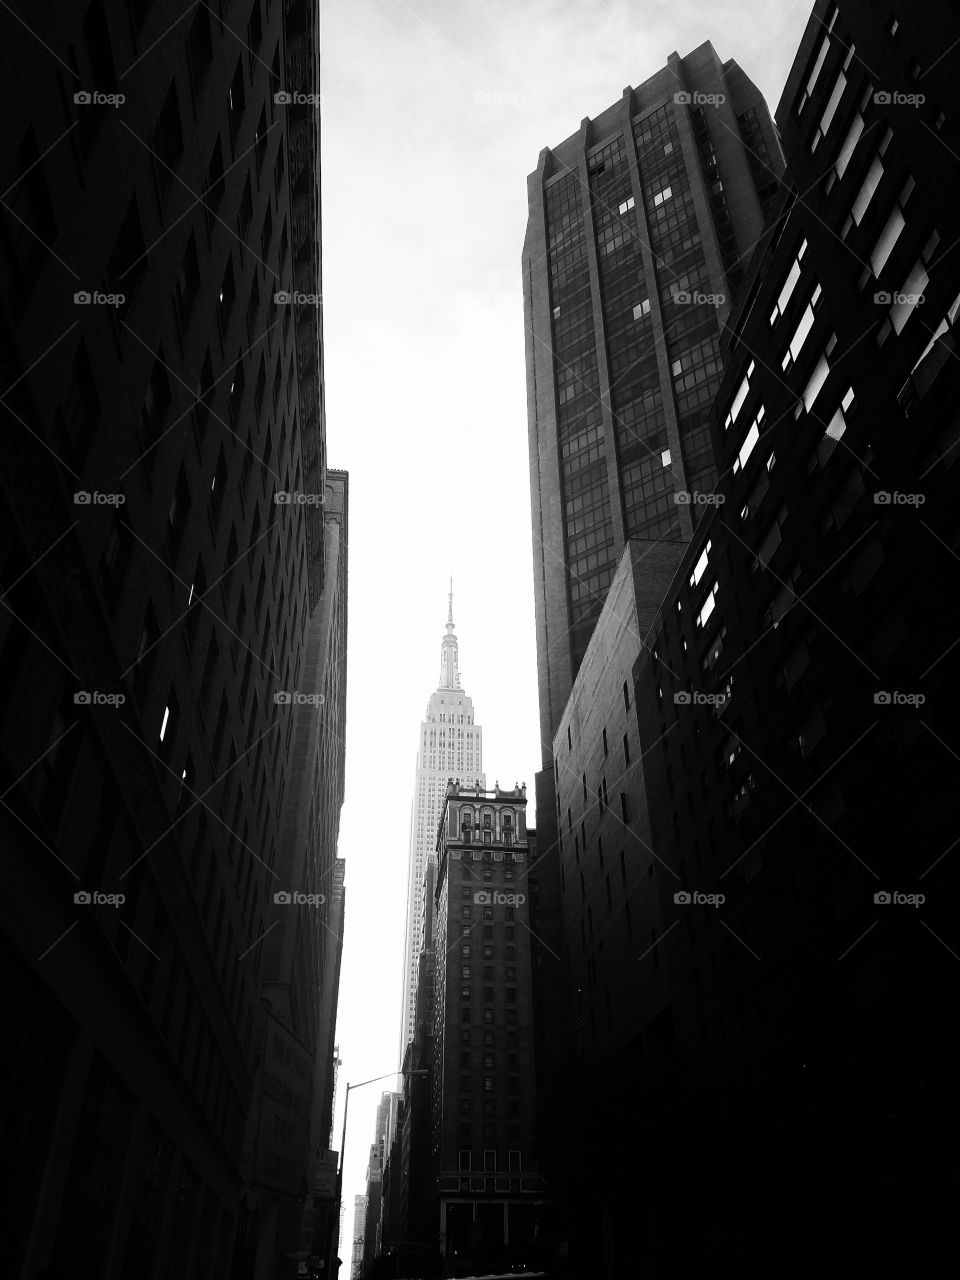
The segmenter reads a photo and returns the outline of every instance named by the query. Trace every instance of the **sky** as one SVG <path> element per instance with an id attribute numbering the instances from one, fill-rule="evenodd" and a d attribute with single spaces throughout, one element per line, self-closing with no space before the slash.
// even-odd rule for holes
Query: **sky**
<path id="1" fill-rule="evenodd" d="M 339 1148 L 345 1085 L 396 1070 L 398 1062 L 409 829 L 419 723 L 437 685 L 451 573 L 462 680 L 483 730 L 486 783 L 532 782 L 540 761 L 520 258 L 526 219 L 526 179 L 544 146 L 554 146 L 664 65 L 671 51 L 683 56 L 709 38 L 722 59 L 735 58 L 775 109 L 813 3 L 805 0 L 322 0 L 321 125 L 324 352 L 329 466 L 349 470 L 349 584 L 346 784 L 339 852 L 346 860 L 346 915 L 337 1036 L 341 1056 L 334 1143 Z M 378 1099 L 398 1082 L 388 1079 L 351 1093 L 343 1191 L 345 1211 L 341 1258 L 349 1259 L 354 1194 L 362 1194 Z"/>

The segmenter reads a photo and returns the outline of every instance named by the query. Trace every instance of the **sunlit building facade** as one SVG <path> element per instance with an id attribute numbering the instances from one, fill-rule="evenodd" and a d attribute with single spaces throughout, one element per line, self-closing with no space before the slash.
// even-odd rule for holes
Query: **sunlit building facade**
<path id="1" fill-rule="evenodd" d="M 418 966 L 423 943 L 424 915 L 424 879 L 428 857 L 435 852 L 436 831 L 448 780 L 453 777 L 465 777 L 485 785 L 482 758 L 482 729 L 475 721 L 472 699 L 462 690 L 459 667 L 458 642 L 454 629 L 451 582 L 446 633 L 442 639 L 440 676 L 437 689 L 430 698 L 420 730 L 411 821 L 404 961 L 403 1014 L 399 1060 L 402 1066 L 404 1052 L 415 1034 Z"/>

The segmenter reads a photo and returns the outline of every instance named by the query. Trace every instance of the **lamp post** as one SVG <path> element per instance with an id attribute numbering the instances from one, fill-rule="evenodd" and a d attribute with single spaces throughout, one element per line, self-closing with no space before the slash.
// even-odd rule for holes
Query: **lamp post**
<path id="1" fill-rule="evenodd" d="M 411 1076 L 429 1075 L 429 1069 L 421 1068 L 404 1073 L 399 1069 L 353 1084 L 347 1082 L 344 1100 L 344 1113 L 336 1192 L 336 1221 L 339 1225 L 342 1201 L 342 1191 L 346 1141 L 349 1092 L 373 1083 L 404 1074 Z M 329 1275 L 333 1274 L 333 1265 L 339 1249 L 339 1231 L 337 1231 L 332 1250 Z"/>

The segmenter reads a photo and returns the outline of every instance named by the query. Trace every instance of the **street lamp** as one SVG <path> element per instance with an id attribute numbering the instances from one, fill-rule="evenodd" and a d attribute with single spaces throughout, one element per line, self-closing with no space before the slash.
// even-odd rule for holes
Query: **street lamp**
<path id="1" fill-rule="evenodd" d="M 347 1082 L 344 1101 L 344 1113 L 339 1165 L 337 1179 L 336 1208 L 338 1223 L 342 1204 L 342 1189 L 345 1154 L 349 1097 L 351 1091 L 382 1080 L 401 1075 L 410 1076 L 421 1076 L 430 1074 L 429 1069 L 422 1068 L 409 1071 L 405 1073 L 400 1070 L 393 1071 L 353 1084 Z M 333 1246 L 336 1251 L 339 1247 L 339 1238 Z M 330 1260 L 332 1269 L 333 1256 Z"/>

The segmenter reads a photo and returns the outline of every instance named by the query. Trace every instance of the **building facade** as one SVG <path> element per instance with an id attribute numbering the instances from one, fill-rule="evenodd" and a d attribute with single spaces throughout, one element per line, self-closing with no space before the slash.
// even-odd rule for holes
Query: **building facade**
<path id="1" fill-rule="evenodd" d="M 355 1195 L 354 1202 L 353 1235 L 351 1257 L 351 1280 L 362 1280 L 363 1270 L 363 1249 L 366 1208 L 366 1197 L 362 1195 Z"/>
<path id="2" fill-rule="evenodd" d="M 4 1146 L 19 1177 L 3 1208 L 3 1272 L 16 1277 L 69 1271 L 76 1276 L 286 1275 L 301 1235 L 298 1171 L 307 1169 L 310 1118 L 318 1098 L 321 1129 L 333 1082 L 328 1043 L 336 1004 L 329 926 L 342 779 L 346 608 L 346 476 L 326 469 L 320 303 L 317 15 L 311 4 L 237 0 L 211 8 L 78 0 L 12 23 L 3 44 L 0 241 L 2 355 L 0 656 L 9 690 L 0 721 L 0 842 L 9 856 L 10 893 L 1 910 L 7 1025 L 14 1037 L 2 1125 Z M 312 903 L 278 903 L 277 893 L 310 892 Z M 254 1112 L 274 1128 L 250 1134 Z"/>
<path id="3" fill-rule="evenodd" d="M 954 73 L 944 55 L 960 34 L 952 6 L 817 2 L 776 114 L 787 162 L 784 184 L 728 322 L 723 379 L 710 418 L 719 470 L 716 493 L 652 619 L 624 648 L 611 594 L 575 683 L 557 739 L 568 953 L 585 1010 L 577 1060 L 587 1160 L 610 1169 L 607 1191 L 584 1204 L 616 1275 L 693 1274 L 703 1269 L 802 1276 L 815 1266 L 890 1272 L 932 1265 L 950 1243 L 949 1168 L 960 1125 L 950 1071 L 949 1012 L 960 994 L 954 939 L 957 701 L 949 666 L 956 628 L 943 608 L 957 574 L 957 273 L 949 268 L 957 189 L 942 176 L 960 149 Z M 621 1154 L 622 1117 L 641 1094 L 658 1100 L 642 1118 L 642 1141 L 660 1155 L 652 1169 Z M 612 810 L 628 861 L 619 883 L 604 878 Z M 604 786 L 608 749 L 625 778 L 626 811 Z M 627 717 L 631 764 L 609 730 Z M 569 835 L 587 873 L 571 880 Z M 585 812 L 577 843 L 576 774 Z"/>
<path id="4" fill-rule="evenodd" d="M 410 835 L 406 924 L 404 950 L 403 1013 L 401 1028 L 400 1063 L 415 1031 L 418 966 L 423 943 L 425 908 L 424 877 L 428 858 L 434 853 L 436 830 L 448 779 L 452 776 L 470 777 L 485 786 L 482 759 L 482 729 L 475 721 L 472 699 L 462 690 L 459 667 L 458 644 L 454 629 L 451 580 L 446 631 L 442 640 L 440 677 L 437 689 L 430 698 L 420 729 Z"/>
<path id="5" fill-rule="evenodd" d="M 706 418 L 721 375 L 719 334 L 783 168 L 779 144 L 763 97 L 734 61 L 722 63 L 709 41 L 683 59 L 673 53 L 666 66 L 556 147 L 544 150 L 528 183 L 529 214 L 523 256 L 529 434 L 541 736 L 545 767 L 559 720 L 627 537 L 687 540 L 701 510 L 697 498 L 713 490 L 716 470 Z"/>
<path id="6" fill-rule="evenodd" d="M 471 1275 L 474 1268 L 536 1262 L 547 1222 L 547 1190 L 539 1171 L 533 1053 L 532 986 L 527 874 L 536 850 L 535 833 L 526 831 L 526 786 L 491 790 L 449 782 L 437 837 L 435 1011 L 433 1097 L 433 1153 L 437 1179 L 439 1248 L 448 1275 Z"/>

